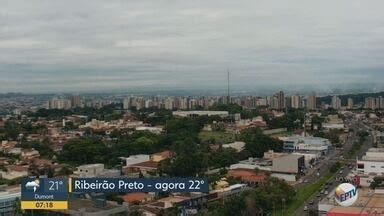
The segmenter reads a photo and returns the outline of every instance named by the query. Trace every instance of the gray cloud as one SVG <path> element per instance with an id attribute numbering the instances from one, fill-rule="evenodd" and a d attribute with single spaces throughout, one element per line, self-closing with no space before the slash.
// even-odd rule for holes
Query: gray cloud
<path id="1" fill-rule="evenodd" d="M 382 1 L 347 0 L 335 1 L 328 0 L 315 2 L 302 0 L 280 1 L 232 1 L 228 0 L 210 1 L 143 0 L 139 1 L 98 1 L 8 0 L 0 0 L 0 92 L 19 91 L 29 92 L 58 91 L 75 91 L 149 89 L 191 88 L 224 89 L 226 71 L 231 70 L 233 88 L 240 90 L 244 87 L 249 90 L 261 91 L 266 86 L 278 88 L 284 86 L 297 89 L 301 86 L 310 86 L 315 89 L 324 90 L 332 89 L 332 86 L 344 86 L 348 88 L 357 83 L 368 87 L 383 88 L 384 68 L 384 15 L 381 10 L 384 5 Z"/>

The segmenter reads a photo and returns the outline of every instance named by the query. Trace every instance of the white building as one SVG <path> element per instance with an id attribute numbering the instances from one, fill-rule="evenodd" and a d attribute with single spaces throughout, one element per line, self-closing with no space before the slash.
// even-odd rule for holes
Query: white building
<path id="1" fill-rule="evenodd" d="M 71 102 L 71 100 L 70 99 L 54 98 L 49 101 L 49 108 L 52 109 L 70 109 L 72 107 Z"/>
<path id="2" fill-rule="evenodd" d="M 321 152 L 322 154 L 326 154 L 331 146 L 331 144 L 329 140 L 324 138 L 307 136 L 309 137 L 301 136 L 295 136 L 291 137 L 280 137 L 279 139 L 283 141 L 283 149 L 288 152 Z"/>
<path id="3" fill-rule="evenodd" d="M 267 160 L 256 158 L 249 157 L 248 160 L 239 161 L 238 163 L 230 165 L 230 168 L 228 169 L 250 169 L 252 170 L 257 169 L 265 171 L 271 171 L 272 167 L 272 162 L 271 160 Z"/>
<path id="4" fill-rule="evenodd" d="M 0 215 L 6 215 L 4 216 L 10 215 L 14 215 L 14 204 L 17 198 L 20 199 L 21 195 L 21 187 L 20 185 L 17 185 L 13 186 L 9 186 L 5 188 L 1 188 L 0 191 Z"/>
<path id="5" fill-rule="evenodd" d="M 83 178 L 103 177 L 115 177 L 120 176 L 121 172 L 120 170 L 114 169 L 105 169 L 104 164 L 88 164 L 84 165 L 78 166 L 76 172 L 75 170 L 73 176 Z"/>
<path id="6" fill-rule="evenodd" d="M 0 170 L 0 178 L 2 178 L 10 180 L 14 179 L 28 176 L 28 168 L 24 166 L 16 165 L 10 165 L 5 167 L 5 170 Z"/>
<path id="7" fill-rule="evenodd" d="M 130 109 L 131 105 L 131 101 L 130 97 L 127 97 L 123 99 L 123 109 L 128 110 L 126 109 Z"/>
<path id="8" fill-rule="evenodd" d="M 139 163 L 147 161 L 151 160 L 150 159 L 150 155 L 142 154 L 138 154 L 140 155 L 132 155 L 126 158 L 127 157 L 122 157 L 119 159 L 125 160 L 125 166 L 129 166 L 130 165 Z"/>
<path id="9" fill-rule="evenodd" d="M 337 116 L 339 115 L 330 115 L 328 116 L 327 116 L 326 120 L 322 125 L 323 128 L 328 130 L 333 129 L 344 129 L 345 127 L 344 123 L 342 119 Z"/>
<path id="10" fill-rule="evenodd" d="M 236 141 L 232 143 L 224 144 L 221 146 L 224 148 L 232 148 L 236 150 L 238 152 L 242 151 L 244 149 L 245 145 L 245 143 L 240 141 Z"/>
<path id="11" fill-rule="evenodd" d="M 172 113 L 174 117 L 175 116 L 182 117 L 199 116 L 205 116 L 203 115 L 210 116 L 214 116 L 216 115 L 222 117 L 227 117 L 229 116 L 229 112 L 227 111 L 201 111 L 195 110 L 197 111 L 175 111 Z"/>
<path id="12" fill-rule="evenodd" d="M 357 172 L 362 174 L 369 175 L 369 174 L 382 175 L 384 174 L 384 148 L 372 148 L 367 151 L 365 156 L 363 156 L 361 160 L 357 160 Z"/>
<path id="13" fill-rule="evenodd" d="M 160 127 L 154 127 L 144 126 L 140 126 L 135 128 L 137 132 L 138 131 L 147 131 L 155 134 L 159 134 L 164 130 Z"/>
<path id="14" fill-rule="evenodd" d="M 296 108 L 297 109 L 301 107 L 301 97 L 298 95 L 292 95 L 291 98 L 291 106 L 292 108 Z"/>
<path id="15" fill-rule="evenodd" d="M 331 103 L 332 108 L 336 109 L 340 109 L 341 107 L 341 99 L 337 96 L 336 95 L 332 97 L 332 105 Z"/>

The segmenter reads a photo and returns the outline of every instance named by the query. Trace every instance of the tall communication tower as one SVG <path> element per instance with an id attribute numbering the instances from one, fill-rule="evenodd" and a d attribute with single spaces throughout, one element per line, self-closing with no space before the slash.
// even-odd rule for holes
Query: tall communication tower
<path id="1" fill-rule="evenodd" d="M 230 80 L 229 71 L 227 71 L 227 104 L 230 104 L 230 90 L 229 86 Z"/>

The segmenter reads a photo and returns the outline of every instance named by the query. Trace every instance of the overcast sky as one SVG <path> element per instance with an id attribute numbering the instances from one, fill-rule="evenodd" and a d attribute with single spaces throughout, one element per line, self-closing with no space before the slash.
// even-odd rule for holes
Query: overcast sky
<path id="1" fill-rule="evenodd" d="M 52 0 L 38 1 L 0 0 L 0 92 L 22 91 L 28 92 L 93 91 L 140 89 L 144 90 L 167 89 L 206 89 L 225 90 L 227 69 L 231 72 L 231 88 L 263 91 L 263 87 L 300 89 L 303 85 L 326 91 L 335 87 L 346 88 L 356 85 L 364 85 L 372 89 L 383 89 L 384 67 L 384 1 L 363 0 L 359 1 L 349 0 L 294 1 L 224 0 L 153 0 L 95 1 L 66 0 L 56 1 Z"/>

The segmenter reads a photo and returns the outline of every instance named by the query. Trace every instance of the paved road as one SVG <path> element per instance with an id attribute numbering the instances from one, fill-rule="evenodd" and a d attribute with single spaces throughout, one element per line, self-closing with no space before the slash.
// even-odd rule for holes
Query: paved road
<path id="1" fill-rule="evenodd" d="M 355 165 L 356 159 L 351 159 L 347 160 L 342 158 L 343 152 L 349 150 L 352 146 L 354 142 L 358 140 L 357 134 L 358 130 L 369 131 L 370 127 L 351 119 L 346 121 L 350 125 L 354 132 L 350 132 L 342 150 L 336 150 L 333 152 L 314 169 L 318 171 L 319 176 L 325 175 L 329 170 L 331 164 L 338 161 L 343 163 L 343 169 L 334 175 L 327 183 L 327 184 L 321 188 L 329 192 L 339 184 L 338 179 L 342 179 L 346 177 L 351 170 L 349 165 L 351 164 Z M 310 215 L 310 213 L 317 216 L 318 202 L 326 196 L 325 194 L 319 191 L 314 194 L 297 210 L 296 215 Z M 366 141 L 359 151 L 357 155 L 360 159 L 364 155 L 367 150 L 373 146 L 373 140 L 371 132 L 371 136 L 367 137 Z M 304 182 L 295 186 L 299 187 L 313 182 L 319 178 L 315 172 L 304 177 Z M 304 210 L 305 206 L 307 206 L 308 210 Z M 305 184 L 305 178 L 308 181 Z"/>

